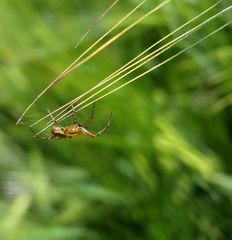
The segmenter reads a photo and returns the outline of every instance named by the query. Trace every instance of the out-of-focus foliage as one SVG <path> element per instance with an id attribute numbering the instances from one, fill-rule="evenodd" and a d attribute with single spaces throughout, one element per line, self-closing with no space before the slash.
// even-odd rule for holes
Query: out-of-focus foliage
<path id="1" fill-rule="evenodd" d="M 41 90 L 99 36 L 140 1 L 121 1 L 103 20 L 76 50 L 74 46 L 88 27 L 109 5 L 109 1 L 90 0 L 86 1 L 70 0 L 71 1 L 39 0 L 27 1 L 1 0 L 0 5 L 0 139 L 0 239 L 9 240 L 50 240 L 67 239 L 125 240 L 134 239 L 161 240 L 180 239 L 184 240 L 207 239 L 232 239 L 231 221 L 232 217 L 232 142 L 232 80 L 232 52 L 231 25 L 168 64 L 96 104 L 96 114 L 90 131 L 98 131 L 102 126 L 111 110 L 113 114 L 112 125 L 106 134 L 94 140 L 82 136 L 73 140 L 51 141 L 42 141 L 32 138 L 31 132 L 25 127 L 15 125 L 17 118 L 34 97 Z M 47 93 L 28 115 L 25 121 L 31 122 L 41 117 L 45 113 L 47 108 L 53 109 L 81 93 L 135 56 L 151 44 L 210 6 L 215 1 L 184 1 L 174 0 L 172 4 L 148 18 L 111 46 Z M 202 30 L 179 44 L 173 51 L 182 49 L 229 20 L 229 15 L 224 15 Z M 135 20 L 158 2 L 153 0 L 146 3 L 129 21 Z M 174 53 L 170 50 L 166 55 L 162 56 L 144 68 L 150 67 Z M 87 108 L 78 117 L 82 122 L 88 115 L 92 108 Z M 228 6 L 229 1 L 222 1 L 218 9 Z"/>

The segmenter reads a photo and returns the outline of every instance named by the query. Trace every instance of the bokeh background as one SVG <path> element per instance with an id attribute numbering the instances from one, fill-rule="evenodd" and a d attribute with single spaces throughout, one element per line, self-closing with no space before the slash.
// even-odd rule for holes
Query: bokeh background
<path id="1" fill-rule="evenodd" d="M 81 0 L 56 1 L 28 0 L 24 1 L 8 0 L 0 0 L 0 182 L 0 240 L 40 240 L 113 239 L 134 240 L 139 239 L 156 240 L 184 239 L 182 240 L 232 239 L 231 221 L 232 217 L 232 84 L 231 80 L 232 72 L 232 29 L 231 25 L 174 60 L 119 91 L 96 103 L 96 112 L 91 131 L 95 132 L 103 126 L 111 110 L 113 114 L 112 123 L 107 133 L 94 140 L 83 136 L 72 140 L 52 141 L 45 141 L 33 138 L 26 125 L 16 125 L 17 118 L 41 90 L 95 40 L 126 13 L 140 2 L 135 0 L 120 1 L 111 12 L 96 27 L 80 46 L 74 50 L 75 45 L 88 28 L 109 5 L 111 1 L 101 0 Z M 25 119 L 25 123 L 30 123 L 45 115 L 47 107 L 52 110 L 85 91 L 113 71 L 174 29 L 212 5 L 215 1 L 175 1 L 149 17 L 109 47 L 48 92 L 32 109 Z M 184 48 L 231 19 L 230 14 L 225 14 L 169 51 L 139 70 L 144 71 Z M 117 30 L 122 29 L 140 17 L 159 2 L 154 0 L 147 3 Z M 91 106 L 78 114 L 78 121 L 83 122 L 91 112 Z M 231 3 L 223 0 L 212 13 L 223 9 Z"/>

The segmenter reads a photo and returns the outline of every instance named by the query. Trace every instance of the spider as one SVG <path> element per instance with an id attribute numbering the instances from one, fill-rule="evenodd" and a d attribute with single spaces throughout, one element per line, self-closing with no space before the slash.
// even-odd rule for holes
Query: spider
<path id="1" fill-rule="evenodd" d="M 48 109 L 48 112 L 54 124 L 51 128 L 51 135 L 47 137 L 39 137 L 37 138 L 41 138 L 45 140 L 69 138 L 73 138 L 75 137 L 83 134 L 91 138 L 95 138 L 103 134 L 109 127 L 111 122 L 112 117 L 112 113 L 111 111 L 109 119 L 106 125 L 100 131 L 95 134 L 94 134 L 87 130 L 92 121 L 94 116 L 95 104 L 94 102 L 91 115 L 84 126 L 81 126 L 83 125 L 77 123 L 76 114 L 75 115 L 75 110 L 73 107 L 73 122 L 69 125 L 65 126 L 61 126 L 58 122 L 52 115 L 50 111 Z"/>

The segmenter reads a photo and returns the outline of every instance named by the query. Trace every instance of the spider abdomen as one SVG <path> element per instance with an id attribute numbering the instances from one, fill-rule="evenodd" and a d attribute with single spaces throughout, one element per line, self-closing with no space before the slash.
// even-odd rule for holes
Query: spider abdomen
<path id="1" fill-rule="evenodd" d="M 81 130 L 79 126 L 77 125 L 79 124 L 75 124 L 68 126 L 64 128 L 64 135 L 67 137 L 71 138 L 77 136 L 81 134 Z"/>

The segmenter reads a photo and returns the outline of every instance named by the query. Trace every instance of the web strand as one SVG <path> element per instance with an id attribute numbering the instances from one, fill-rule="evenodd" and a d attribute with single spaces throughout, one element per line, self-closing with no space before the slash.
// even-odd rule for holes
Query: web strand
<path id="1" fill-rule="evenodd" d="M 99 97 L 95 99 L 78 109 L 75 111 L 77 112 L 100 100 L 109 95 L 131 83 L 144 76 L 150 72 L 167 63 L 174 59 L 183 53 L 187 51 L 195 46 L 201 42 L 205 40 L 218 32 L 227 26 L 232 23 L 232 20 L 227 23 L 221 26 L 209 34 L 192 44 L 176 54 L 175 54 L 169 58 L 157 65 L 151 68 L 143 73 L 132 79 L 123 84 L 118 87 Z M 52 125 L 52 123 L 50 123 L 43 129 L 39 132 L 34 135 L 35 136 L 39 135 L 40 134 Z M 68 114 L 63 117 L 63 120 L 71 115 L 72 114 Z"/>

